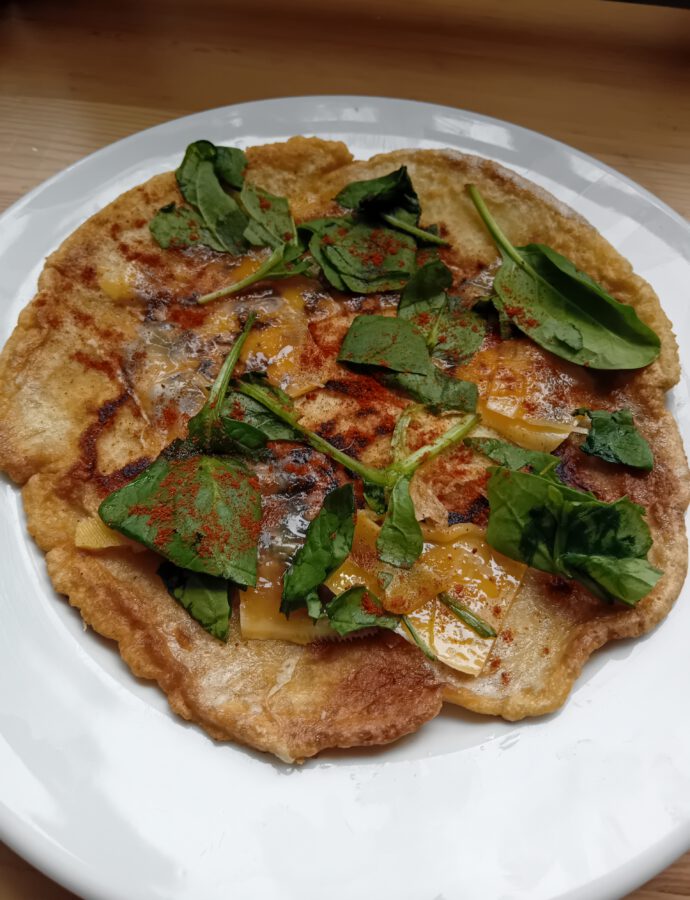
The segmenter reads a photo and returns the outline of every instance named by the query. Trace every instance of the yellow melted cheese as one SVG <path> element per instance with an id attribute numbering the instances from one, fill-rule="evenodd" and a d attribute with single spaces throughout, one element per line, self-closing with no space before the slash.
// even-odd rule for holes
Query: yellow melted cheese
<path id="1" fill-rule="evenodd" d="M 97 550 L 119 547 L 129 547 L 138 552 L 144 551 L 146 548 L 142 545 L 109 528 L 97 515 L 81 520 L 77 523 L 74 536 L 75 546 L 80 549 Z"/>
<path id="2" fill-rule="evenodd" d="M 383 565 L 376 557 L 376 541 L 380 528 L 367 512 L 359 512 L 357 518 L 351 555 L 324 584 L 336 595 L 356 585 L 365 585 L 391 611 L 405 611 L 413 625 L 442 663 L 474 676 L 480 672 L 493 646 L 494 638 L 482 638 L 436 599 L 439 592 L 446 591 L 498 632 L 517 593 L 526 567 L 499 554 L 487 544 L 480 529 L 470 524 L 426 531 L 423 554 L 409 571 Z M 302 644 L 336 636 L 328 623 L 321 620 L 314 625 L 303 609 L 287 618 L 279 611 L 282 583 L 282 564 L 269 560 L 261 563 L 257 587 L 241 592 L 240 623 L 243 637 L 258 639 L 280 639 Z M 412 642 L 410 634 L 402 624 L 398 633 Z"/>

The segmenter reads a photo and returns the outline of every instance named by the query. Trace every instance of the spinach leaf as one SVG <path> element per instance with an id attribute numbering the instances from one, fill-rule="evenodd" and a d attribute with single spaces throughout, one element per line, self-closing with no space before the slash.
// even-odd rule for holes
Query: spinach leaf
<path id="1" fill-rule="evenodd" d="M 229 598 L 229 583 L 223 579 L 208 575 L 186 571 L 165 560 L 158 569 L 158 573 L 172 597 L 178 601 L 196 621 L 200 623 L 210 634 L 221 640 L 227 640 L 231 610 Z"/>
<path id="2" fill-rule="evenodd" d="M 200 140 L 188 145 L 182 162 L 176 172 L 176 178 L 183 197 L 194 206 L 198 206 L 197 187 L 197 175 L 199 166 L 205 162 L 212 163 L 216 175 L 232 188 L 241 189 L 243 182 L 243 173 L 247 163 L 246 156 L 243 151 L 236 148 L 218 147 L 205 140 Z"/>
<path id="3" fill-rule="evenodd" d="M 433 356 L 441 359 L 455 366 L 463 365 L 470 360 L 483 344 L 487 329 L 486 320 L 475 312 L 464 308 L 458 298 L 449 297 L 447 306 L 438 317 L 431 336 Z"/>
<path id="4" fill-rule="evenodd" d="M 333 629 L 339 634 L 343 636 L 362 629 L 374 626 L 395 630 L 399 623 L 399 616 L 387 614 L 380 601 L 365 586 L 353 586 L 333 599 L 325 606 L 325 612 Z"/>
<path id="5" fill-rule="evenodd" d="M 256 584 L 257 545 L 261 516 L 261 498 L 248 471 L 240 463 L 203 456 L 169 459 L 162 456 L 130 483 L 110 494 L 99 506 L 99 515 L 108 526 L 143 544 L 183 568 L 225 578 L 246 586 Z"/>
<path id="6" fill-rule="evenodd" d="M 406 167 L 404 166 L 397 170 L 377 178 L 354 182 L 342 189 L 335 199 L 341 206 L 352 209 L 365 218 L 381 218 L 389 224 L 412 235 L 422 242 L 437 244 L 447 244 L 435 232 L 419 227 L 420 205 Z"/>
<path id="7" fill-rule="evenodd" d="M 286 198 L 273 195 L 255 185 L 245 184 L 240 195 L 240 200 L 250 219 L 244 233 L 245 239 L 255 246 L 266 246 L 276 249 L 283 244 L 296 244 L 296 230 L 293 218 Z"/>
<path id="8" fill-rule="evenodd" d="M 398 317 L 411 320 L 420 331 L 426 336 L 428 345 L 435 346 L 439 319 L 448 302 L 446 291 L 451 287 L 453 280 L 451 270 L 439 259 L 428 262 L 419 268 L 410 279 L 402 291 L 398 309 Z"/>
<path id="9" fill-rule="evenodd" d="M 474 383 L 455 378 L 446 374 L 430 362 L 424 375 L 401 373 L 386 375 L 383 380 L 388 385 L 402 389 L 416 401 L 427 406 L 433 411 L 453 411 L 472 412 L 476 409 L 478 394 L 477 388 Z"/>
<path id="10" fill-rule="evenodd" d="M 359 364 L 379 366 L 398 372 L 406 372 L 424 375 L 428 372 L 430 363 L 428 350 L 422 335 L 405 319 L 377 315 L 356 316 L 343 341 L 337 361 Z"/>
<path id="11" fill-rule="evenodd" d="M 300 223 L 299 234 L 308 235 L 308 249 L 330 284 L 338 290 L 345 291 L 346 286 L 337 269 L 332 266 L 327 258 L 322 245 L 326 243 L 331 244 L 341 236 L 347 233 L 353 222 L 350 218 L 327 218 Z"/>
<path id="12" fill-rule="evenodd" d="M 588 416 L 591 422 L 591 430 L 579 449 L 588 454 L 597 456 L 609 462 L 622 464 L 651 471 L 653 467 L 653 455 L 648 443 L 635 427 L 631 410 L 625 409 L 612 412 L 601 410 L 592 410 L 581 408 L 574 411 L 574 415 Z"/>
<path id="13" fill-rule="evenodd" d="M 174 202 L 161 208 L 156 214 L 149 224 L 150 231 L 157 243 L 164 249 L 179 249 L 199 244 L 221 251 L 225 248 L 205 225 L 200 215 L 190 207 L 178 207 Z"/>
<path id="14" fill-rule="evenodd" d="M 537 243 L 518 248 L 512 245 L 491 216 L 476 187 L 468 185 L 468 191 L 479 214 L 501 252 L 502 264 L 494 280 L 494 304 L 522 331 L 544 348 L 569 361 L 595 369 L 637 369 L 650 364 L 660 353 L 660 342 L 657 334 L 639 319 L 633 307 L 617 301 L 590 277 L 576 269 L 572 262 L 551 248 Z"/>
<path id="15" fill-rule="evenodd" d="M 242 189 L 244 182 L 244 171 L 247 165 L 247 158 L 245 153 L 241 150 L 233 147 L 217 146 L 214 166 L 217 176 L 229 187 L 238 190 Z"/>
<path id="16" fill-rule="evenodd" d="M 647 562 L 646 555 L 651 545 L 651 534 L 643 518 L 644 510 L 624 497 L 611 504 L 599 501 L 591 494 L 576 490 L 547 478 L 499 467 L 492 469 L 487 491 L 490 507 L 487 537 L 488 543 L 504 554 L 541 570 L 579 581 L 597 596 L 606 600 L 618 599 L 633 605 L 652 588 L 661 574 Z"/>
<path id="17" fill-rule="evenodd" d="M 242 331 L 228 354 L 210 391 L 207 399 L 201 410 L 188 421 L 188 432 L 191 439 L 203 450 L 210 450 L 216 446 L 218 435 L 218 426 L 220 422 L 222 408 L 231 378 L 238 361 L 243 346 L 250 332 L 256 318 L 256 313 L 251 313 L 248 317 Z M 223 427 L 223 432 L 228 435 L 227 428 Z"/>
<path id="18" fill-rule="evenodd" d="M 335 270 L 345 287 L 354 292 L 367 293 L 397 290 L 405 284 L 416 267 L 416 246 L 414 240 L 408 236 L 385 228 L 373 228 L 364 224 L 355 224 L 348 227 L 339 226 L 337 242 L 328 236 L 320 240 L 320 249 L 330 269 Z"/>
<path id="19" fill-rule="evenodd" d="M 363 481 L 363 493 L 364 499 L 370 509 L 381 515 L 385 514 L 387 507 L 386 493 L 385 489 L 382 485 Z"/>
<path id="20" fill-rule="evenodd" d="M 241 424 L 253 428 L 263 436 L 264 442 L 281 440 L 294 441 L 302 440 L 300 433 L 266 409 L 262 404 L 250 397 L 238 391 L 230 391 L 223 407 L 221 421 L 223 428 L 233 427 L 229 423 Z"/>
<path id="21" fill-rule="evenodd" d="M 243 235 L 247 226 L 247 218 L 233 198 L 223 190 L 212 163 L 208 161 L 203 161 L 197 166 L 195 187 L 196 205 L 207 227 L 223 250 L 238 255 L 246 248 Z"/>
<path id="22" fill-rule="evenodd" d="M 309 525 L 303 546 L 296 553 L 284 577 L 282 599 L 280 609 L 287 616 L 294 610 L 308 605 L 311 616 L 321 607 L 316 589 L 341 565 L 350 552 L 354 535 L 355 500 L 353 486 L 349 482 L 330 492 L 325 498 L 321 509 Z"/>
<path id="23" fill-rule="evenodd" d="M 477 438 L 466 438 L 463 443 L 481 453 L 500 465 L 515 471 L 529 467 L 533 473 L 546 478 L 555 479 L 556 475 L 553 471 L 560 462 L 559 458 L 550 454 L 537 451 L 527 450 L 497 439 L 481 437 Z"/>
<path id="24" fill-rule="evenodd" d="M 411 476 L 402 476 L 396 482 L 391 492 L 387 513 L 377 540 L 378 555 L 381 560 L 397 567 L 410 568 L 421 554 L 423 547 L 423 538 L 421 528 L 416 518 L 414 506 L 410 493 Z"/>
<path id="25" fill-rule="evenodd" d="M 467 607 L 463 604 L 459 602 L 450 594 L 443 592 L 438 597 L 439 600 L 469 627 L 482 638 L 493 638 L 497 636 L 495 629 L 480 617 L 476 615 Z"/>

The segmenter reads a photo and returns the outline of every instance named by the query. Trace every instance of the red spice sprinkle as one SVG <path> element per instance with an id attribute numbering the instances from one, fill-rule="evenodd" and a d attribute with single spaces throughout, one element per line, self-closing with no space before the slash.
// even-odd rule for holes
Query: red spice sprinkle
<path id="1" fill-rule="evenodd" d="M 271 209 L 272 205 L 271 201 L 264 197 L 260 197 L 259 201 L 259 205 L 262 210 L 266 210 Z"/>
<path id="2" fill-rule="evenodd" d="M 368 592 L 366 592 L 362 595 L 361 606 L 363 611 L 371 615 L 380 616 L 382 612 L 381 608 L 373 600 Z"/>

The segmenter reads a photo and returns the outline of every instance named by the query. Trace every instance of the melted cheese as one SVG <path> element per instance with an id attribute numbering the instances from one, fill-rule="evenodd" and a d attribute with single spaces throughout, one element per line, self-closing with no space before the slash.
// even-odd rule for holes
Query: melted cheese
<path id="1" fill-rule="evenodd" d="M 129 539 L 109 527 L 96 515 L 79 521 L 76 527 L 74 536 L 75 546 L 80 549 L 97 550 L 119 547 L 129 547 L 138 552 L 144 551 L 146 548 L 142 545 Z"/>
<path id="2" fill-rule="evenodd" d="M 338 637 L 327 620 L 319 620 L 314 624 L 304 609 L 293 611 L 288 619 L 280 610 L 283 565 L 276 560 L 264 559 L 259 562 L 257 585 L 240 592 L 240 629 L 243 637 L 247 639 L 266 640 L 283 640 L 299 644 L 306 644 L 319 639 Z"/>
<path id="3" fill-rule="evenodd" d="M 292 397 L 299 397 L 324 384 L 320 377 L 318 362 L 320 354 L 308 328 L 308 320 L 304 303 L 305 284 L 303 279 L 293 278 L 280 283 L 277 288 L 281 293 L 268 298 L 257 306 L 259 321 L 267 323 L 266 328 L 254 327 L 244 346 L 241 359 L 255 361 L 266 367 L 266 373 L 269 380 Z"/>
<path id="4" fill-rule="evenodd" d="M 485 425 L 493 429 L 506 439 L 524 448 L 544 452 L 552 452 L 578 427 L 569 409 L 560 408 L 553 397 L 561 380 L 569 381 L 569 376 L 562 371 L 554 371 L 540 349 L 521 338 L 504 342 L 479 353 L 459 375 L 477 383 L 479 394 L 478 410 Z"/>
<path id="5" fill-rule="evenodd" d="M 443 590 L 498 631 L 519 589 L 526 567 L 501 555 L 487 544 L 480 529 L 472 524 L 426 530 L 424 552 L 411 569 L 403 570 L 382 564 L 376 557 L 376 541 L 380 528 L 368 512 L 358 512 L 352 550 L 348 558 L 324 583 L 336 595 L 356 585 L 364 585 L 377 596 L 388 610 L 406 613 L 416 629 L 442 662 L 460 671 L 475 675 L 481 671 L 494 643 L 494 638 L 482 638 L 435 598 Z M 242 636 L 261 639 L 281 639 L 303 644 L 314 640 L 336 637 L 327 622 L 321 620 L 314 626 L 304 610 L 292 614 L 289 620 L 279 613 L 282 563 L 266 561 L 261 564 L 257 586 L 241 593 L 240 618 Z M 398 632 L 412 642 L 410 633 L 402 624 Z"/>
<path id="6" fill-rule="evenodd" d="M 125 302 L 136 298 L 135 283 L 136 271 L 131 264 L 127 264 L 126 266 L 120 269 L 110 269 L 102 271 L 99 278 L 99 286 L 110 299 L 119 302 Z"/>

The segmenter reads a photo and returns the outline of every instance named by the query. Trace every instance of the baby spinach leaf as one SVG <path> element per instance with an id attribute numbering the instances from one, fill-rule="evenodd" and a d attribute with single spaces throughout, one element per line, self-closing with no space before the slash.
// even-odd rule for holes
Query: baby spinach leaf
<path id="1" fill-rule="evenodd" d="M 480 617 L 476 615 L 467 607 L 458 601 L 450 594 L 443 592 L 438 597 L 439 600 L 469 627 L 482 638 L 495 638 L 497 634 L 493 627 L 486 622 Z"/>
<path id="2" fill-rule="evenodd" d="M 457 297 L 450 297 L 447 306 L 440 314 L 434 326 L 431 343 L 433 356 L 441 359 L 455 366 L 462 365 L 469 361 L 481 347 L 487 331 L 487 324 L 484 318 L 471 310 L 464 309 Z"/>
<path id="3" fill-rule="evenodd" d="M 250 218 L 244 234 L 247 241 L 256 246 L 267 246 L 275 249 L 285 244 L 296 243 L 296 230 L 287 199 L 272 194 L 254 185 L 245 184 L 240 195 L 240 201 Z"/>
<path id="4" fill-rule="evenodd" d="M 612 412 L 601 410 L 591 410 L 580 407 L 572 414 L 586 416 L 591 420 L 591 428 L 580 448 L 585 453 L 597 456 L 609 462 L 622 464 L 651 471 L 653 467 L 653 455 L 648 443 L 635 427 L 631 410 L 625 409 Z"/>
<path id="5" fill-rule="evenodd" d="M 391 492 L 387 513 L 377 540 L 377 551 L 380 559 L 397 567 L 410 568 L 421 554 L 423 547 L 423 538 L 421 528 L 416 518 L 414 506 L 410 493 L 411 476 L 403 476 L 397 480 Z"/>
<path id="6" fill-rule="evenodd" d="M 210 391 L 203 408 L 188 421 L 188 431 L 190 438 L 196 442 L 202 450 L 211 450 L 214 446 L 221 417 L 221 412 L 231 378 L 238 361 L 243 346 L 250 332 L 256 318 L 256 313 L 251 313 L 248 317 L 242 331 L 228 354 Z M 228 429 L 223 429 L 226 434 Z"/>
<path id="7" fill-rule="evenodd" d="M 606 600 L 618 599 L 633 605 L 647 593 L 661 574 L 647 563 L 646 556 L 652 542 L 649 529 L 643 518 L 644 510 L 624 497 L 610 504 L 598 500 L 591 494 L 576 490 L 547 478 L 499 467 L 492 469 L 487 491 L 490 507 L 487 541 L 504 554 L 541 570 L 579 581 L 597 596 Z"/>
<path id="8" fill-rule="evenodd" d="M 246 586 L 256 584 L 257 543 L 261 517 L 261 497 L 248 471 L 240 463 L 203 456 L 169 459 L 162 456 L 130 483 L 110 494 L 100 505 L 99 515 L 108 526 L 143 544 L 183 568 L 225 578 Z"/>
<path id="9" fill-rule="evenodd" d="M 427 344 L 432 347 L 436 344 L 439 320 L 448 303 L 446 291 L 452 284 L 452 273 L 442 261 L 437 259 L 429 262 L 419 268 L 412 276 L 402 291 L 398 309 L 398 317 L 411 320 L 427 339 Z"/>
<path id="10" fill-rule="evenodd" d="M 231 422 L 251 427 L 257 431 L 263 436 L 264 442 L 281 440 L 298 441 L 302 439 L 300 433 L 288 424 L 274 415 L 259 402 L 237 391 L 231 391 L 228 396 L 223 407 L 221 422 L 224 428 L 228 427 Z"/>
<path id="11" fill-rule="evenodd" d="M 149 224 L 149 228 L 156 242 L 164 249 L 180 249 L 198 244 L 205 245 L 220 252 L 225 248 L 205 225 L 200 215 L 190 207 L 178 207 L 174 202 L 161 208 L 156 214 Z"/>
<path id="12" fill-rule="evenodd" d="M 309 525 L 303 546 L 297 551 L 284 577 L 281 610 L 287 616 L 296 609 L 306 606 L 311 602 L 315 611 L 320 604 L 316 590 L 344 561 L 350 552 L 354 535 L 355 503 L 353 485 L 348 483 L 331 491 L 325 498 L 322 507 Z"/>
<path id="13" fill-rule="evenodd" d="M 325 607 L 325 612 L 333 629 L 339 634 L 343 636 L 362 629 L 374 626 L 395 630 L 399 623 L 399 616 L 387 614 L 380 601 L 365 586 L 354 586 L 332 599 Z"/>
<path id="14" fill-rule="evenodd" d="M 499 249 L 503 262 L 494 279 L 494 304 L 522 331 L 542 347 L 569 361 L 595 369 L 637 369 L 650 364 L 659 355 L 660 341 L 656 333 L 641 321 L 632 307 L 616 300 L 591 278 L 577 269 L 572 262 L 548 246 L 533 244 L 523 247 L 514 247 L 491 216 L 476 187 L 468 185 L 468 191 L 479 214 Z"/>
<path id="15" fill-rule="evenodd" d="M 232 147 L 217 146 L 214 166 L 216 173 L 221 180 L 231 188 L 238 190 L 242 189 L 244 182 L 244 171 L 247 165 L 247 158 L 245 153 L 240 149 Z"/>
<path id="16" fill-rule="evenodd" d="M 530 468 L 533 473 L 553 480 L 556 476 L 553 471 L 560 462 L 559 458 L 550 454 L 537 451 L 527 450 L 497 439 L 481 437 L 477 438 L 465 438 L 464 443 L 500 465 L 515 471 L 525 468 Z"/>
<path id="17" fill-rule="evenodd" d="M 247 225 L 247 218 L 232 197 L 224 191 L 210 161 L 201 161 L 197 167 L 195 188 L 196 204 L 207 228 L 225 251 L 235 254 L 240 254 L 246 246 L 243 235 Z"/>
<path id="18" fill-rule="evenodd" d="M 419 227 L 420 205 L 406 167 L 404 166 L 397 170 L 377 178 L 354 182 L 342 189 L 335 200 L 343 206 L 354 210 L 361 216 L 369 219 L 379 217 L 391 225 L 412 235 L 422 242 L 438 244 L 446 244 L 435 232 Z"/>
<path id="19" fill-rule="evenodd" d="M 357 293 L 369 293 L 396 290 L 402 287 L 416 268 L 416 246 L 412 238 L 385 228 L 373 228 L 364 224 L 355 224 L 346 229 L 344 225 L 338 229 L 338 239 L 329 243 L 325 239 L 321 239 L 320 248 L 330 268 L 336 271 L 346 288 Z"/>
<path id="20" fill-rule="evenodd" d="M 182 162 L 176 172 L 176 178 L 183 197 L 194 206 L 198 206 L 197 185 L 198 167 L 205 162 L 212 164 L 216 175 L 230 187 L 240 189 L 243 183 L 243 173 L 247 163 L 246 156 L 243 151 L 236 148 L 218 147 L 205 140 L 200 140 L 188 145 Z"/>
<path id="21" fill-rule="evenodd" d="M 478 392 L 474 383 L 452 377 L 436 367 L 430 361 L 425 374 L 397 373 L 384 376 L 384 383 L 403 390 L 418 402 L 427 406 L 433 411 L 449 411 L 474 412 L 477 404 Z"/>
<path id="22" fill-rule="evenodd" d="M 326 279 L 338 290 L 345 291 L 346 287 L 339 273 L 330 263 L 324 252 L 323 243 L 333 243 L 338 237 L 341 230 L 344 235 L 353 223 L 352 219 L 341 217 L 332 217 L 300 223 L 299 234 L 308 235 L 308 248 L 315 261 L 321 268 Z"/>
<path id="23" fill-rule="evenodd" d="M 363 481 L 363 493 L 364 499 L 370 509 L 381 515 L 385 514 L 387 507 L 386 493 L 385 488 L 381 485 Z"/>
<path id="24" fill-rule="evenodd" d="M 218 421 L 225 440 L 219 441 L 220 446 L 217 452 L 231 453 L 236 452 L 247 454 L 253 454 L 266 447 L 267 437 L 263 431 L 244 421 L 238 421 L 231 418 L 223 417 Z"/>
<path id="25" fill-rule="evenodd" d="M 229 598 L 229 584 L 226 580 L 205 574 L 187 571 L 165 560 L 158 569 L 158 573 L 172 597 L 180 603 L 194 619 L 198 622 L 212 635 L 221 640 L 227 640 L 231 610 Z"/>
<path id="26" fill-rule="evenodd" d="M 342 362 L 383 367 L 398 372 L 408 372 L 425 375 L 430 367 L 429 354 L 425 341 L 418 331 L 405 319 L 376 315 L 356 316 L 343 341 L 338 359 Z"/>

